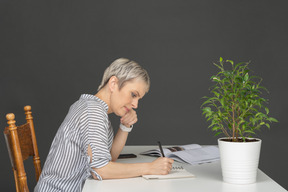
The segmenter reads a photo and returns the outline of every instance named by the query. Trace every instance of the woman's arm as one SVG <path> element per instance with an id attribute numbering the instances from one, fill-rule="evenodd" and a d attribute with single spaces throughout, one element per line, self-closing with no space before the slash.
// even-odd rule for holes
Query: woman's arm
<path id="1" fill-rule="evenodd" d="M 116 161 L 124 146 L 125 146 L 128 135 L 128 132 L 123 131 L 119 128 L 115 137 L 114 138 L 111 150 L 111 153 L 112 161 Z M 131 109 L 120 119 L 121 124 L 122 124 L 127 127 L 130 127 L 138 121 L 136 111 L 132 109 Z"/>
<path id="2" fill-rule="evenodd" d="M 102 178 L 103 179 L 111 179 L 128 178 L 135 177 L 143 175 L 164 175 L 169 173 L 172 168 L 172 165 L 174 161 L 173 159 L 162 157 L 159 158 L 150 163 L 139 163 L 129 164 L 114 162 L 110 161 L 106 166 L 99 168 L 93 168 Z M 92 151 L 90 145 L 88 147 L 88 154 L 92 160 Z M 92 174 L 94 179 L 98 179 L 93 173 Z"/>
<path id="3" fill-rule="evenodd" d="M 105 166 L 101 168 L 93 168 L 102 178 L 103 179 L 113 179 L 128 178 L 140 176 L 145 175 L 165 175 L 169 173 L 172 168 L 172 164 L 174 160 L 172 159 L 161 157 L 150 163 L 139 163 L 129 164 L 113 162 L 110 162 Z M 98 179 L 93 173 L 92 174 L 94 179 Z"/>
<path id="4" fill-rule="evenodd" d="M 112 161 L 116 161 L 118 158 L 118 157 L 122 150 L 125 145 L 128 135 L 128 132 L 125 132 L 123 131 L 119 128 L 117 133 L 115 137 L 114 138 L 111 150 L 111 153 Z"/>

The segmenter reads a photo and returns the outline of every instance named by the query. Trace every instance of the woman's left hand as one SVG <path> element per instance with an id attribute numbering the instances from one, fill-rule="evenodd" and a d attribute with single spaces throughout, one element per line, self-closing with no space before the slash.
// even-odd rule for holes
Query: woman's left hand
<path id="1" fill-rule="evenodd" d="M 135 110 L 132 109 L 128 111 L 125 115 L 121 117 L 120 122 L 126 127 L 130 127 L 138 121 L 137 115 Z"/>

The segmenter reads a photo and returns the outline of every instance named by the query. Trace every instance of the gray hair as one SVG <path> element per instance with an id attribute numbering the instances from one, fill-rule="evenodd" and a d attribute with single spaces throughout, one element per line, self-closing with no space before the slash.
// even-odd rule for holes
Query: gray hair
<path id="1" fill-rule="evenodd" d="M 98 87 L 98 91 L 104 87 L 112 76 L 116 76 L 118 79 L 118 85 L 120 90 L 123 87 L 126 82 L 136 79 L 140 79 L 144 81 L 147 85 L 147 93 L 150 87 L 150 79 L 148 74 L 147 71 L 134 61 L 124 58 L 119 58 L 114 61 L 105 71 L 100 86 Z"/>

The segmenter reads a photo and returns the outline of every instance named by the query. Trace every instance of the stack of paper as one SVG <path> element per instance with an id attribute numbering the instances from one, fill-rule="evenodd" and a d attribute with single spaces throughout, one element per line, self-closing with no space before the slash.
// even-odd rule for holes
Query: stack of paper
<path id="1" fill-rule="evenodd" d="M 218 147 L 214 146 L 201 146 L 197 144 L 191 144 L 189 145 L 185 145 L 173 147 L 165 148 L 163 148 L 163 151 L 166 157 L 174 159 L 174 160 L 179 162 L 191 164 L 191 165 L 205 163 L 216 161 L 220 160 L 220 156 Z M 159 149 L 154 149 L 152 150 L 151 150 L 140 153 L 141 155 L 145 155 L 158 157 L 162 156 Z"/>

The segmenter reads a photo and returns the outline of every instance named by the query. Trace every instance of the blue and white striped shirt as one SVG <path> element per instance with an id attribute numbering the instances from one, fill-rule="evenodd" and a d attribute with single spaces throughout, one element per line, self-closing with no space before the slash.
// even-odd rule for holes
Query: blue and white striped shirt
<path id="1" fill-rule="evenodd" d="M 54 139 L 38 182 L 35 188 L 34 192 L 66 192 L 81 192 L 83 186 L 87 177 L 92 177 L 91 172 L 92 172 L 97 176 L 99 180 L 102 180 L 101 176 L 96 173 L 92 168 L 99 168 L 107 165 L 111 158 L 110 150 L 111 150 L 113 139 L 113 130 L 107 114 L 108 109 L 108 105 L 97 97 L 93 95 L 83 94 L 78 101 L 72 105 L 66 117 L 60 127 Z M 92 161 L 87 153 L 88 145 L 90 145 L 92 152 Z"/>

